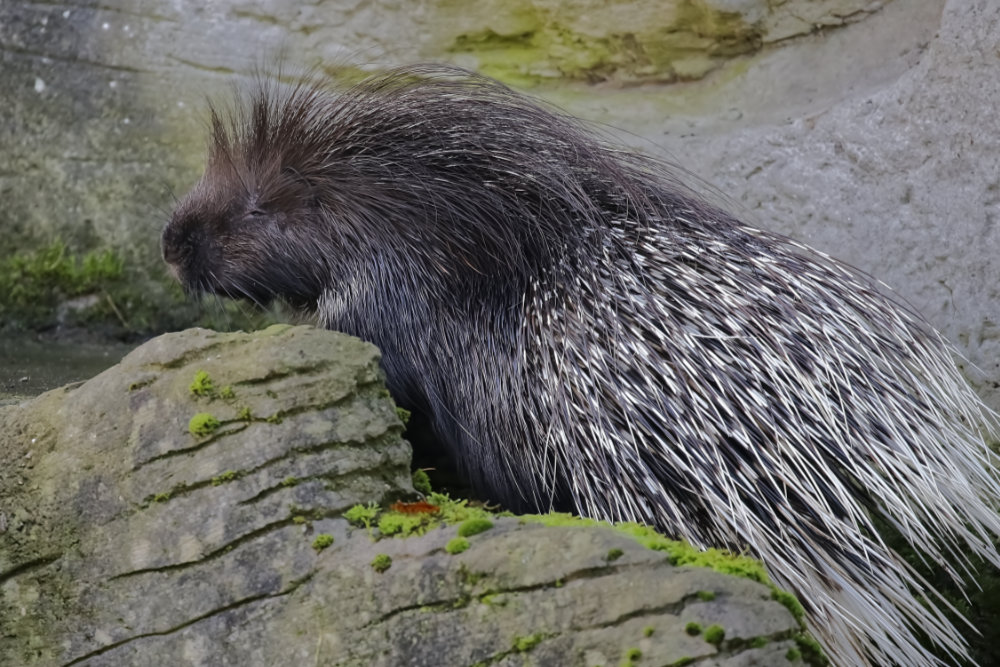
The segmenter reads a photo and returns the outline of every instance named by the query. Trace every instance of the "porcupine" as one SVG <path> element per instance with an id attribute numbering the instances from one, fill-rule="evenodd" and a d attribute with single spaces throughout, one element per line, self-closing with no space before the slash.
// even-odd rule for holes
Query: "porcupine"
<path id="1" fill-rule="evenodd" d="M 443 65 L 398 68 L 337 93 L 314 79 L 289 87 L 258 80 L 227 113 L 214 109 L 207 171 L 174 212 L 162 235 L 163 256 L 186 289 L 267 303 L 276 298 L 312 314 L 323 326 L 357 335 L 381 347 L 388 386 L 399 403 L 424 413 L 461 472 L 483 496 L 518 510 L 568 509 L 590 517 L 644 522 L 701 547 L 747 548 L 761 559 L 775 582 L 800 594 L 809 624 L 836 664 L 939 664 L 914 636 L 921 632 L 952 656 L 965 656 L 965 642 L 937 606 L 917 601 L 924 582 L 877 534 L 870 516 L 879 514 L 957 579 L 973 553 L 1000 567 L 990 536 L 1000 534 L 996 463 L 985 442 L 997 423 L 955 368 L 952 348 L 917 314 L 862 273 L 787 238 L 748 226 L 681 186 L 668 164 L 613 146 L 579 121 L 482 76 Z"/>

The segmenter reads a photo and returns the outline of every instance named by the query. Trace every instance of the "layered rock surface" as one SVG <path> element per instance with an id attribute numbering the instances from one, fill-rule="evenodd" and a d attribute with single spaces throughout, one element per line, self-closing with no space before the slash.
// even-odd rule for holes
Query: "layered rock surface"
<path id="1" fill-rule="evenodd" d="M 489 531 L 468 538 L 468 550 L 452 555 L 446 548 L 457 528 L 440 526 L 414 538 L 373 540 L 373 531 L 350 526 L 341 513 L 357 504 L 382 503 L 415 496 L 410 481 L 410 447 L 401 438 L 402 424 L 382 382 L 377 349 L 354 338 L 308 327 L 277 326 L 254 334 L 223 334 L 197 329 L 155 338 L 97 377 L 0 411 L 0 665 L 327 665 L 616 664 L 639 651 L 656 665 L 703 657 L 719 665 L 784 663 L 799 625 L 765 586 L 703 568 L 671 567 L 665 556 L 608 527 L 526 525 L 516 518 L 500 518 Z M 723 626 L 726 639 L 712 644 L 687 625 Z M 388 569 L 372 567 L 375 557 L 391 559 Z"/>

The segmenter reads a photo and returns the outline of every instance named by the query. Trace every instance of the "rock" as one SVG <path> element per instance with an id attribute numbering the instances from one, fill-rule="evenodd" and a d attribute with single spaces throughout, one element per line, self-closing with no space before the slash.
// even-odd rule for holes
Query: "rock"
<path id="1" fill-rule="evenodd" d="M 147 634 L 161 632 L 247 600 L 286 594 L 310 575 L 315 554 L 299 520 L 324 521 L 354 504 L 411 495 L 408 445 L 399 438 L 403 427 L 383 386 L 377 349 L 356 339 L 306 327 L 277 326 L 255 334 L 220 334 L 200 329 L 164 335 L 135 350 L 118 365 L 84 383 L 58 389 L 0 412 L 0 447 L 6 463 L 0 470 L 0 496 L 7 526 L 0 544 L 0 581 L 2 585 L 0 664 L 62 663 Z M 213 415 L 218 429 L 198 436 L 189 428 L 197 415 Z"/>
<path id="2" fill-rule="evenodd" d="M 0 413 L 0 665 L 337 665 L 544 664 L 618 664 L 637 650 L 652 664 L 669 664 L 685 658 L 711 658 L 718 665 L 751 664 L 758 659 L 784 658 L 800 626 L 764 585 L 703 568 L 671 566 L 663 552 L 647 548 L 622 531 L 595 525 L 544 525 L 515 518 L 497 518 L 486 532 L 467 536 L 468 548 L 452 555 L 446 547 L 459 530 L 452 526 L 431 528 L 423 535 L 374 541 L 375 529 L 351 527 L 341 514 L 351 506 L 411 497 L 409 447 L 400 438 L 402 426 L 382 382 L 377 349 L 354 338 L 308 327 L 276 326 L 254 334 L 223 334 L 197 329 L 156 337 L 92 380 L 52 391 Z M 686 631 L 688 623 L 724 626 L 726 639 L 719 646 Z"/>

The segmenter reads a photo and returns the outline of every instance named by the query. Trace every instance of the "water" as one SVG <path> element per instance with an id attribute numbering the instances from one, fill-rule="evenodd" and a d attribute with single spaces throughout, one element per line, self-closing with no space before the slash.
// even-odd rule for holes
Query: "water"
<path id="1" fill-rule="evenodd" d="M 32 338 L 1 334 L 0 339 L 0 405 L 14 403 L 66 384 L 88 379 L 115 364 L 135 346 L 116 342 L 101 343 L 62 341 L 42 341 Z"/>

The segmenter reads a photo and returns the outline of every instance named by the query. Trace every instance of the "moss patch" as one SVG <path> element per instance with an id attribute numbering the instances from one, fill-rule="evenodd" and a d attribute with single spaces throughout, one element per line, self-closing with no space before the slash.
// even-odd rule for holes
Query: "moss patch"
<path id="1" fill-rule="evenodd" d="M 130 261 L 119 249 L 103 248 L 83 251 L 73 249 L 60 238 L 36 248 L 0 257 L 0 328 L 42 331 L 56 326 L 85 328 L 90 332 L 121 339 L 132 339 L 140 335 L 187 328 L 196 325 L 219 330 L 234 329 L 256 330 L 284 316 L 277 309 L 267 312 L 255 311 L 238 302 L 226 301 L 199 302 L 190 298 L 175 281 L 166 277 L 158 262 L 153 270 L 148 262 Z"/>
<path id="2" fill-rule="evenodd" d="M 772 598 L 780 603 L 788 609 L 793 616 L 800 624 L 804 622 L 805 612 L 801 604 L 793 594 L 775 588 L 772 592 Z"/>
<path id="3" fill-rule="evenodd" d="M 208 437 L 221 427 L 221 423 L 213 414 L 202 412 L 204 413 L 198 413 L 191 417 L 188 427 L 190 433 L 196 437 Z"/>
<path id="4" fill-rule="evenodd" d="M 481 15 L 472 10 L 473 21 L 468 29 L 458 34 L 443 34 L 442 39 L 450 42 L 448 52 L 472 54 L 477 58 L 479 71 L 514 85 L 532 86 L 546 79 L 573 80 L 591 82 L 610 80 L 633 83 L 697 79 L 718 67 L 731 57 L 756 51 L 762 44 L 761 28 L 747 23 L 739 12 L 723 11 L 700 0 L 680 0 L 662 11 L 629 6 L 622 11 L 633 13 L 645 11 L 647 16 L 632 16 L 629 22 L 643 27 L 631 30 L 582 29 L 577 16 L 568 14 L 574 10 L 556 5 L 541 6 L 528 0 L 514 0 L 504 4 L 502 20 L 490 15 L 493 5 L 487 2 Z M 449 15 L 456 11 L 470 12 L 465 4 L 458 6 L 457 0 L 438 0 L 438 10 Z M 482 28 L 474 28 L 476 17 Z M 452 20 L 442 26 L 455 25 Z"/>
<path id="5" fill-rule="evenodd" d="M 704 639 L 709 643 L 716 645 L 721 644 L 725 637 L 725 629 L 721 626 L 716 624 L 710 626 L 704 630 Z"/>
<path id="6" fill-rule="evenodd" d="M 317 551 L 321 551 L 331 546 L 334 542 L 334 537 L 329 534 L 318 534 L 311 545 Z"/>
<path id="7" fill-rule="evenodd" d="M 411 416 L 411 412 L 401 407 L 396 406 L 396 412 L 397 416 L 404 426 L 405 427 L 409 422 Z"/>
<path id="8" fill-rule="evenodd" d="M 516 637 L 513 643 L 513 650 L 516 652 L 526 652 L 531 650 L 541 642 L 545 637 L 545 635 L 541 633 L 536 633 L 528 636 Z"/>
<path id="9" fill-rule="evenodd" d="M 89 294 L 98 297 L 89 305 L 80 304 L 76 314 L 84 324 L 92 317 L 106 315 L 116 307 L 111 294 L 124 284 L 124 259 L 112 250 L 95 251 L 76 255 L 60 240 L 49 245 L 33 251 L 15 254 L 0 261 L 0 321 L 17 321 L 27 328 L 43 327 L 54 320 L 59 303 Z"/>
<path id="10" fill-rule="evenodd" d="M 216 476 L 211 479 L 211 484 L 214 486 L 218 486 L 232 481 L 238 478 L 241 475 L 235 471 L 230 470 Z"/>
<path id="11" fill-rule="evenodd" d="M 829 660 L 822 648 L 816 639 L 810 635 L 803 632 L 798 634 L 794 637 L 795 643 L 801 657 L 807 664 L 819 667 L 823 667 L 829 664 Z"/>
<path id="12" fill-rule="evenodd" d="M 204 397 L 212 397 L 215 393 L 214 384 L 211 378 L 207 372 L 203 370 L 198 370 L 195 374 L 194 378 L 189 387 L 190 392 L 195 396 Z"/>
<path id="13" fill-rule="evenodd" d="M 412 474 L 412 483 L 415 491 L 426 496 L 432 494 L 432 489 L 430 479 L 426 471 L 421 469 L 417 469 Z"/>
<path id="14" fill-rule="evenodd" d="M 371 563 L 371 567 L 378 573 L 383 573 L 391 567 L 392 563 L 392 559 L 388 554 L 380 553 L 374 557 Z"/>
<path id="15" fill-rule="evenodd" d="M 397 512 L 387 512 L 379 518 L 377 526 L 380 533 L 384 536 L 392 536 L 405 537 L 422 534 L 433 524 L 432 518 L 425 514 L 408 514 Z"/>
<path id="16" fill-rule="evenodd" d="M 453 555 L 461 553 L 467 550 L 470 546 L 468 539 L 461 537 L 455 537 L 448 542 L 445 547 L 446 552 Z"/>
<path id="17" fill-rule="evenodd" d="M 642 653 L 640 649 L 636 647 L 632 647 L 627 649 L 620 663 L 619 662 L 620 667 L 634 667 L 642 656 Z"/>
<path id="18" fill-rule="evenodd" d="M 720 572 L 750 579 L 766 585 L 772 585 L 761 562 L 746 556 L 736 555 L 724 550 L 714 549 L 700 550 L 685 542 L 664 537 L 651 528 L 637 524 L 626 523 L 618 525 L 617 529 L 631 536 L 649 549 L 666 552 L 671 563 L 675 565 L 688 565 L 709 568 Z"/>
<path id="19" fill-rule="evenodd" d="M 375 503 L 370 503 L 366 505 L 357 504 L 353 506 L 343 513 L 343 517 L 350 523 L 356 526 L 370 529 L 379 513 L 381 508 Z"/>
<path id="20" fill-rule="evenodd" d="M 493 527 L 493 522 L 486 518 L 477 517 L 468 519 L 460 524 L 458 530 L 459 537 L 470 537 L 486 531 Z"/>

